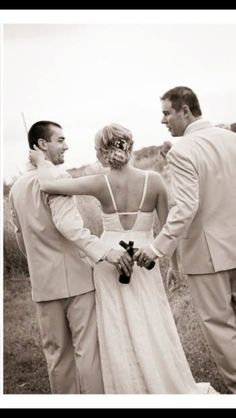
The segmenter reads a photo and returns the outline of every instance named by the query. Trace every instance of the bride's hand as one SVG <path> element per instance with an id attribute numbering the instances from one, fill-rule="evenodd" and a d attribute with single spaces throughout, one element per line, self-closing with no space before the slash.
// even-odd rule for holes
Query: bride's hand
<path id="1" fill-rule="evenodd" d="M 32 164 L 37 167 L 41 161 L 45 160 L 45 157 L 43 152 L 35 145 L 34 146 L 34 150 L 30 149 L 29 152 L 29 159 Z"/>

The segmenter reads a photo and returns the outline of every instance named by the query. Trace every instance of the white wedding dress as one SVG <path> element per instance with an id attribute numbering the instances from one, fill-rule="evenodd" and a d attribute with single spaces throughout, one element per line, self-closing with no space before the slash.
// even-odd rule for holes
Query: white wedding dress
<path id="1" fill-rule="evenodd" d="M 197 394 L 216 393 L 209 383 L 196 383 L 193 377 L 183 350 L 164 288 L 158 262 L 152 270 L 147 270 L 134 265 L 132 276 L 129 284 L 123 284 L 119 282 L 119 274 L 114 266 L 105 261 L 95 265 L 94 273 L 98 330 L 103 379 L 106 394 Z M 119 241 L 134 241 L 134 247 L 142 247 L 153 241 L 153 234 L 154 212 L 142 212 L 142 206 L 145 198 L 148 174 L 147 173 L 142 199 L 135 223 L 131 230 L 124 230 L 121 224 L 114 197 L 107 177 L 105 176 L 114 206 L 115 212 L 111 214 L 102 213 L 104 231 L 101 238 L 112 247 L 121 249 Z"/>

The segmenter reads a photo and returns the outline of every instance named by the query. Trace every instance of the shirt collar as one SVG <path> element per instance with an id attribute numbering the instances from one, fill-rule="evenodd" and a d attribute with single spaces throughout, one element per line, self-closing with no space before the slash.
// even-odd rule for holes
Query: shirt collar
<path id="1" fill-rule="evenodd" d="M 185 130 L 183 136 L 189 135 L 188 134 L 199 130 L 209 128 L 214 126 L 208 121 L 201 118 L 198 119 L 188 125 Z"/>
<path id="2" fill-rule="evenodd" d="M 28 162 L 27 164 L 26 162 L 26 171 L 29 171 L 34 170 L 38 167 L 35 167 L 32 163 Z M 55 166 L 51 161 L 47 160 L 45 160 L 45 162 L 47 165 L 55 167 Z"/>

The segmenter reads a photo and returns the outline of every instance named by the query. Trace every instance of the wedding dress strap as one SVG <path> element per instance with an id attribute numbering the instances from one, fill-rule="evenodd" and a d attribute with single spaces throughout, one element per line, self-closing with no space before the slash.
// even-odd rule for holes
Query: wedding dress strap
<path id="1" fill-rule="evenodd" d="M 139 211 L 141 211 L 146 195 L 147 188 L 148 174 L 149 174 L 147 170 L 145 173 L 145 179 L 143 193 L 141 201 L 139 207 Z"/>
<path id="2" fill-rule="evenodd" d="M 132 215 L 136 214 L 141 211 L 146 195 L 147 187 L 148 175 L 148 171 L 145 172 L 145 177 L 143 193 L 142 196 L 138 211 L 134 212 L 118 212 L 118 211 L 116 203 L 111 187 L 109 180 L 106 174 L 104 175 L 108 188 L 110 195 L 115 211 L 119 213 L 121 215 Z"/>
<path id="3" fill-rule="evenodd" d="M 112 199 L 112 201 L 115 211 L 118 212 L 118 211 L 114 197 L 111 187 L 110 183 L 106 174 L 105 175 L 104 174 L 105 178 L 107 184 L 111 199 Z"/>

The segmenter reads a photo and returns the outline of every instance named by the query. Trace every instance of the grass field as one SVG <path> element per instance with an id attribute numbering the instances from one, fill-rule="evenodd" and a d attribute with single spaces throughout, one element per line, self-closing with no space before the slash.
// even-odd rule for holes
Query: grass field
<path id="1" fill-rule="evenodd" d="M 11 394 L 43 394 L 50 393 L 50 390 L 45 360 L 42 351 L 39 332 L 37 324 L 35 308 L 34 304 L 31 299 L 30 280 L 22 275 L 14 278 L 6 278 L 4 286 L 4 393 Z"/>
<path id="2" fill-rule="evenodd" d="M 11 278 L 6 278 L 4 288 L 4 394 L 45 394 L 50 393 L 50 390 L 45 360 L 42 351 L 34 304 L 31 299 L 30 283 L 28 278 L 23 276 Z M 213 386 L 221 393 L 228 393 L 219 374 L 205 342 L 196 316 L 191 305 L 188 290 L 184 285 L 179 287 L 172 292 L 168 292 L 170 302 L 187 358 L 196 381 L 210 381 Z M 165 273 L 166 266 L 162 264 L 162 273 Z"/>

